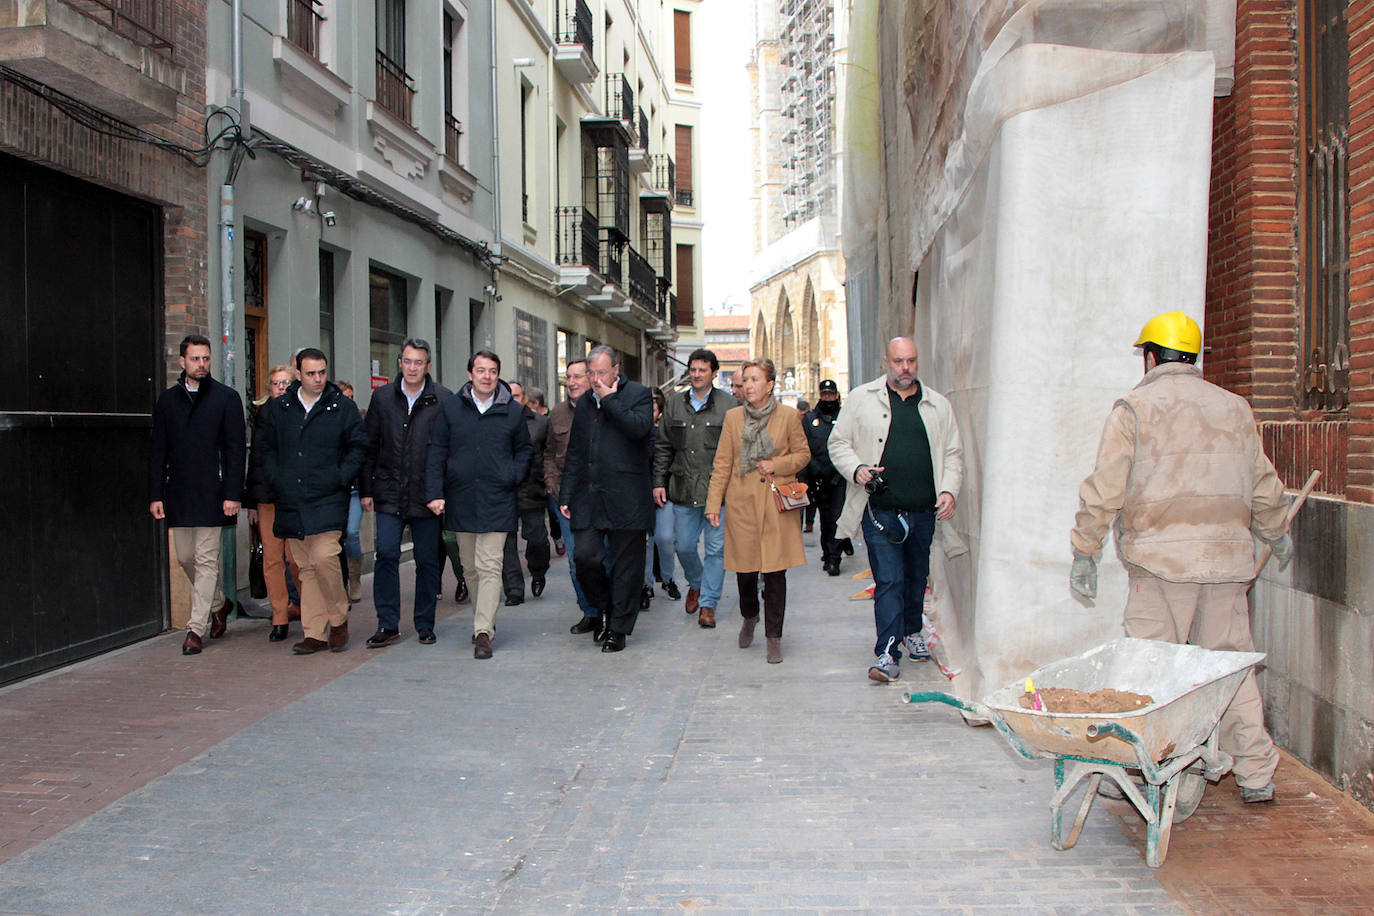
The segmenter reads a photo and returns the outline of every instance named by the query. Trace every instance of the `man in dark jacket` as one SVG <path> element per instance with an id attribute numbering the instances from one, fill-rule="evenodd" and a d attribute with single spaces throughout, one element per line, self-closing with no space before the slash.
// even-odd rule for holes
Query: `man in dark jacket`
<path id="1" fill-rule="evenodd" d="M 839 539 L 835 537 L 838 518 L 842 514 L 845 500 L 846 481 L 835 469 L 830 459 L 828 442 L 841 406 L 837 382 L 826 378 L 819 385 L 819 399 L 816 407 L 804 414 L 803 424 L 812 458 L 805 472 L 812 489 L 813 502 L 818 507 L 821 526 L 820 540 L 823 568 L 829 576 L 839 576 L 841 553 L 854 554 L 849 538 Z"/>
<path id="2" fill-rule="evenodd" d="M 368 444 L 359 485 L 362 509 L 376 512 L 376 544 L 373 593 L 379 628 L 365 643 L 368 648 L 384 647 L 399 638 L 400 606 L 399 564 L 404 527 L 410 525 L 415 563 L 414 625 L 420 644 L 434 644 L 436 596 L 440 587 L 441 520 L 428 509 L 425 494 L 425 476 L 430 430 L 441 402 L 453 393 L 430 378 L 430 346 L 427 340 L 412 338 L 405 341 L 398 362 L 401 377 L 373 392 L 365 422 Z"/>
<path id="3" fill-rule="evenodd" d="M 210 373 L 211 350 L 208 338 L 194 333 L 181 340 L 179 361 L 182 371 L 179 381 L 160 396 L 155 407 L 149 466 L 149 510 L 154 519 L 166 520 L 172 531 L 177 558 L 193 587 L 190 616 L 182 654 L 200 654 L 205 634 L 215 639 L 225 634 L 231 600 L 212 613 L 218 597 L 221 532 L 224 527 L 236 525 L 243 485 L 246 441 L 242 400 L 233 389 L 215 382 Z"/>
<path id="4" fill-rule="evenodd" d="M 517 522 L 517 491 L 527 472 L 532 450 L 522 407 L 512 399 L 509 386 L 500 380 L 500 358 L 489 350 L 479 350 L 468 359 L 468 383 L 442 403 L 431 428 L 425 483 L 428 508 L 437 516 L 444 515 L 446 530 L 457 532 L 461 551 L 476 570 L 475 582 L 471 583 L 474 612 L 474 658 L 491 659 L 496 616 L 501 594 L 501 566 L 506 533 L 515 530 Z"/>
<path id="5" fill-rule="evenodd" d="M 698 349 L 688 359 L 689 390 L 666 401 L 655 446 L 653 465 L 653 497 L 660 508 L 671 500 L 673 504 L 675 549 L 688 585 L 685 610 L 689 615 L 700 610 L 698 624 L 709 629 L 715 626 L 714 612 L 722 594 L 724 578 L 724 527 L 706 523 L 705 508 L 713 464 L 726 412 L 739 405 L 735 398 L 713 385 L 720 364 L 712 350 Z M 705 562 L 698 551 L 698 544 L 705 538 Z"/>
<path id="6" fill-rule="evenodd" d="M 613 350 L 605 345 L 591 349 L 587 361 L 592 387 L 576 406 L 561 486 L 560 509 L 576 533 L 574 549 L 577 573 L 587 598 L 600 611 L 593 638 L 603 640 L 602 652 L 621 652 L 638 616 L 646 545 L 645 534 L 654 524 L 654 507 L 651 492 L 651 435 L 653 428 L 653 403 L 648 388 L 623 376 Z M 610 573 L 605 570 L 609 551 Z"/>
<path id="7" fill-rule="evenodd" d="M 368 441 L 357 405 L 328 379 L 326 354 L 315 348 L 305 348 L 296 355 L 298 378 L 286 392 L 263 406 L 268 411 L 263 428 L 263 467 L 267 482 L 277 495 L 273 532 L 285 541 L 300 571 L 302 626 L 306 638 L 292 647 L 295 654 L 310 654 L 326 648 L 337 653 L 347 648 L 349 598 L 339 571 L 340 535 L 346 526 L 352 485 L 360 472 Z"/>
<path id="8" fill-rule="evenodd" d="M 553 513 L 557 513 L 556 520 L 567 554 L 569 572 L 582 616 L 570 628 L 570 632 L 576 635 L 595 631 L 598 619 L 598 609 L 588 601 L 576 572 L 575 537 L 570 521 L 559 509 L 562 477 L 576 405 L 589 389 L 590 384 L 585 358 L 568 362 L 565 372 L 565 389 L 568 397 L 550 410 L 545 450 L 544 475 L 548 503 Z"/>
<path id="9" fill-rule="evenodd" d="M 530 586 L 533 597 L 539 597 L 544 590 L 551 557 L 546 519 L 548 506 L 544 480 L 544 455 L 549 418 L 535 411 L 526 399 L 524 386 L 516 380 L 509 384 L 513 399 L 521 407 L 531 440 L 532 454 L 528 474 L 519 489 L 517 500 L 520 534 L 526 542 L 526 560 L 531 578 Z M 504 546 L 502 578 L 507 607 L 518 605 L 524 602 L 524 580 L 519 558 L 516 531 L 507 535 Z"/>

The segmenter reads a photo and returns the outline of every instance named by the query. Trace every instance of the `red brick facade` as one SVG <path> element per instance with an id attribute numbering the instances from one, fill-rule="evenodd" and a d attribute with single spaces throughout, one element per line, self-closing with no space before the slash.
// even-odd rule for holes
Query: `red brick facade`
<path id="1" fill-rule="evenodd" d="M 94 183 L 164 206 L 163 248 L 165 337 L 164 351 L 169 380 L 176 378 L 179 340 L 192 330 L 218 337 L 218 329 L 209 329 L 206 292 L 207 212 L 204 170 L 165 150 L 150 145 L 105 136 L 79 124 L 38 97 L 9 82 L 0 82 L 0 150 Z M 205 109 L 205 0 L 159 0 L 172 8 L 174 49 L 153 53 L 169 54 L 180 69 L 184 90 L 178 95 L 176 121 L 147 126 L 148 131 L 187 148 L 202 146 Z"/>

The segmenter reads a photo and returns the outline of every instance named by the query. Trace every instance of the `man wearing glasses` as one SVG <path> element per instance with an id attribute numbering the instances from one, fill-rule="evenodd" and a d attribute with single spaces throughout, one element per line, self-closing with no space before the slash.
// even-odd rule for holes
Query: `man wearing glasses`
<path id="1" fill-rule="evenodd" d="M 918 350 L 910 339 L 899 337 L 889 341 L 885 355 L 886 375 L 853 390 L 840 412 L 830 439 L 830 455 L 836 470 L 849 481 L 837 537 L 852 537 L 861 526 L 875 584 L 874 607 L 877 640 L 874 651 L 877 658 L 867 675 L 881 684 L 899 679 L 902 649 L 916 661 L 930 657 L 921 634 L 924 598 L 929 574 L 930 550 L 937 522 L 952 519 L 963 473 L 961 437 L 949 401 L 917 380 Z"/>

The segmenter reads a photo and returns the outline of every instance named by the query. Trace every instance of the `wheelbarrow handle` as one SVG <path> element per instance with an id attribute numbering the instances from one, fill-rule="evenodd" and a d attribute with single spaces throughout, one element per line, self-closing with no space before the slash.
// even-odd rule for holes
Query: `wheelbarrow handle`
<path id="1" fill-rule="evenodd" d="M 1112 736 L 1126 742 L 1135 750 L 1140 768 L 1147 781 L 1157 785 L 1164 781 L 1160 775 L 1160 769 L 1150 757 L 1144 741 L 1135 731 L 1115 722 L 1105 721 L 1088 725 L 1085 731 L 1088 738 L 1096 738 L 1100 736 Z"/>
<path id="2" fill-rule="evenodd" d="M 984 704 L 966 701 L 947 693 L 934 691 L 917 691 L 903 694 L 903 701 L 909 703 L 936 702 L 951 706 L 990 722 L 1019 755 L 1029 760 L 1037 759 L 1035 751 L 1026 745 L 1021 739 L 1006 723 L 1003 718 Z"/>

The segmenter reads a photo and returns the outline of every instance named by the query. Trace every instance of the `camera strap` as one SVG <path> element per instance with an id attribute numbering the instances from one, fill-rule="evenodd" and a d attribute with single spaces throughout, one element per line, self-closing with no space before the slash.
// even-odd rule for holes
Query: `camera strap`
<path id="1" fill-rule="evenodd" d="M 910 526 L 906 518 L 906 510 L 893 510 L 901 529 L 900 532 L 882 524 L 873 512 L 871 503 L 865 505 L 865 510 L 871 522 L 890 543 L 901 544 L 907 540 L 910 532 Z"/>

